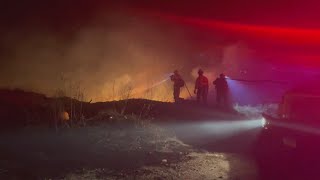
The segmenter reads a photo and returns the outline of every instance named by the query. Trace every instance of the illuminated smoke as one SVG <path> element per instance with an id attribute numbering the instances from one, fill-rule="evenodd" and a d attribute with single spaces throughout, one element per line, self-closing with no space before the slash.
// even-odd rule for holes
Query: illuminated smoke
<path id="1" fill-rule="evenodd" d="M 160 28 L 166 28 L 150 21 L 128 15 L 119 13 L 111 13 L 106 17 L 98 17 L 90 23 L 94 24 L 85 25 L 73 33 L 70 38 L 66 38 L 62 35 L 43 28 L 35 28 L 27 32 L 23 32 L 18 29 L 13 29 L 4 42 L 6 43 L 8 51 L 14 53 L 6 55 L 7 61 L 2 63 L 2 75 L 0 79 L 0 87 L 19 88 L 44 93 L 50 96 L 54 95 L 56 89 L 61 88 L 65 88 L 68 96 L 72 90 L 69 84 L 80 84 L 85 90 L 86 99 L 96 101 L 117 100 L 123 98 L 125 93 L 131 98 L 146 98 L 165 101 L 172 101 L 172 82 L 168 81 L 163 81 L 163 75 L 170 73 L 179 66 L 183 62 L 188 59 L 188 52 L 182 44 L 186 44 L 183 35 L 177 35 L 177 32 L 168 28 L 164 31 Z"/>
<path id="2" fill-rule="evenodd" d="M 237 60 L 237 54 L 229 55 L 235 51 L 226 44 L 226 48 L 212 48 L 201 55 L 209 57 L 198 63 L 193 63 L 204 57 L 193 56 L 202 52 L 192 47 L 194 40 L 186 38 L 187 34 L 181 33 L 181 27 L 156 23 L 145 18 L 133 16 L 125 13 L 110 13 L 91 19 L 91 24 L 82 25 L 80 29 L 74 31 L 68 37 L 46 28 L 35 27 L 25 32 L 19 29 L 13 29 L 5 35 L 3 41 L 6 45 L 7 52 L 11 52 L 6 55 L 7 62 L 1 66 L 2 72 L 0 79 L 0 87 L 19 88 L 44 93 L 50 96 L 54 96 L 57 89 L 64 89 L 67 95 L 72 96 L 76 84 L 84 90 L 85 100 L 102 101 L 120 100 L 126 97 L 133 98 L 144 98 L 163 101 L 172 101 L 172 84 L 167 75 L 178 68 L 192 93 L 198 68 L 202 67 L 209 78 L 211 84 L 220 71 L 224 71 L 221 61 L 229 62 Z M 180 95 L 184 98 L 191 98 L 184 86 Z M 217 52 L 223 54 L 222 58 L 211 53 Z"/>
<path id="3" fill-rule="evenodd" d="M 2 42 L 6 45 L 6 54 L 2 55 L 7 61 L 1 63 L 0 87 L 19 88 L 44 93 L 49 96 L 54 96 L 57 89 L 64 89 L 67 95 L 72 96 L 75 84 L 84 90 L 85 100 L 100 101 L 108 101 L 126 98 L 144 98 L 163 101 L 172 101 L 172 83 L 166 76 L 177 68 L 185 80 L 187 86 L 192 93 L 198 69 L 202 67 L 209 80 L 212 98 L 215 90 L 211 82 L 222 72 L 234 77 L 239 74 L 244 60 L 249 59 L 251 50 L 237 41 L 230 43 L 224 43 L 212 41 L 203 43 L 190 38 L 188 33 L 183 31 L 185 27 L 170 25 L 125 13 L 108 12 L 107 15 L 99 14 L 88 23 L 81 25 L 79 29 L 71 31 L 67 36 L 62 33 L 41 27 L 32 27 L 27 31 L 23 31 L 18 28 L 14 28 L 4 35 Z M 184 86 L 180 95 L 184 98 L 191 98 Z"/>
<path id="4" fill-rule="evenodd" d="M 262 118 L 262 114 L 264 113 L 276 117 L 278 112 L 278 105 L 276 104 L 268 104 L 262 105 L 262 104 L 254 106 L 246 105 L 242 105 L 235 104 L 233 108 L 237 111 L 242 114 L 244 114 L 248 117 L 253 118 Z"/>
<path id="5" fill-rule="evenodd" d="M 189 141 L 193 141 L 197 142 L 202 139 L 206 139 L 206 142 L 220 141 L 224 139 L 237 136 L 247 132 L 252 132 L 256 135 L 262 130 L 264 119 L 262 118 L 255 118 L 257 119 L 239 120 L 217 121 L 198 121 L 198 122 L 175 125 L 169 124 L 167 128 L 173 128 L 180 136 Z M 257 137 L 252 135 L 252 140 Z M 211 137 L 208 139 L 206 138 Z"/>

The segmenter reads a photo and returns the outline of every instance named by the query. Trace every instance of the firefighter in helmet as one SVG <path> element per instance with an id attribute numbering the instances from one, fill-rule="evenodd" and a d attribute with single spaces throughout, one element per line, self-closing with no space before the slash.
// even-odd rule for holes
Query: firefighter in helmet
<path id="1" fill-rule="evenodd" d="M 216 97 L 217 105 L 220 106 L 227 106 L 228 104 L 228 90 L 229 92 L 228 84 L 226 78 L 227 77 L 223 74 L 219 74 L 221 75 L 212 83 L 215 85 L 216 93 Z"/>
<path id="2" fill-rule="evenodd" d="M 185 84 L 184 80 L 183 80 L 178 71 L 179 70 L 175 70 L 173 74 L 173 75 L 170 76 L 171 80 L 174 84 L 173 85 L 173 96 L 176 103 L 180 101 L 181 100 L 180 96 L 180 92 L 181 86 L 182 88 Z"/>
<path id="3" fill-rule="evenodd" d="M 197 101 L 199 104 L 201 100 L 206 106 L 207 102 L 207 98 L 209 86 L 208 79 L 207 77 L 203 75 L 204 73 L 202 69 L 199 69 L 198 72 L 198 78 L 196 80 L 194 92 L 197 96 Z"/>

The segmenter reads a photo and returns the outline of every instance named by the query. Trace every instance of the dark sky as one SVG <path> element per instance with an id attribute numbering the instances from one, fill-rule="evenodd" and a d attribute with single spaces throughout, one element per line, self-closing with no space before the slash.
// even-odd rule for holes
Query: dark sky
<path id="1" fill-rule="evenodd" d="M 245 23 L 266 24 L 286 26 L 307 27 L 319 27 L 320 24 L 318 20 L 320 16 L 318 12 L 320 4 L 315 0 L 302 1 L 292 0 L 277 0 L 259 1 L 249 0 L 243 1 L 217 0 L 205 1 L 201 0 L 197 1 L 187 1 L 183 2 L 164 0 L 140 0 L 132 1 L 128 0 L 102 1 L 95 0 L 89 1 L 82 0 L 78 1 L 66 0 L 68 1 L 56 1 L 50 0 L 46 1 L 32 0 L 23 0 L 21 1 L 10 1 L 2 2 L 1 9 L 2 18 L 10 24 L 18 24 L 31 18 L 46 21 L 50 20 L 58 26 L 63 24 L 63 22 L 79 22 L 89 20 L 91 16 L 100 11 L 107 11 L 111 9 L 117 8 L 121 9 L 126 7 L 141 8 L 151 11 L 158 11 L 196 17 L 217 19 Z"/>
<path id="2" fill-rule="evenodd" d="M 210 19 L 242 24 L 259 25 L 266 25 L 278 27 L 299 28 L 311 29 L 320 28 L 320 14 L 318 11 L 320 3 L 315 0 L 302 1 L 292 0 L 276 0 L 260 1 L 248 0 L 244 1 L 218 0 L 211 0 L 189 1 L 183 2 L 164 0 L 135 0 L 137 1 L 124 0 L 104 1 L 100 0 L 86 1 L 82 0 L 78 1 L 69 0 L 65 1 L 56 1 L 52 0 L 44 1 L 35 0 L 9 1 L 2 3 L 1 12 L 2 32 L 10 31 L 10 28 L 18 28 L 22 30 L 29 30 L 33 28 L 48 28 L 59 33 L 64 33 L 67 37 L 72 36 L 72 32 L 77 31 L 81 26 L 92 23 L 92 20 L 104 12 L 106 13 L 111 10 L 122 12 L 134 11 L 149 12 L 157 12 L 203 19 Z M 8 30 L 6 27 L 10 27 Z"/>
<path id="3" fill-rule="evenodd" d="M 155 9 L 172 13 L 178 13 L 184 15 L 195 16 L 205 18 L 211 18 L 215 19 L 226 20 L 243 23 L 269 24 L 274 25 L 281 25 L 288 26 L 286 25 L 301 26 L 319 27 L 319 24 L 317 20 L 320 16 L 318 12 L 319 2 L 315 1 L 305 1 L 285 0 L 279 1 L 275 0 L 263 1 L 256 1 L 252 0 L 242 1 L 228 1 L 230 0 L 222 1 L 213 0 L 211 1 L 191 1 L 180 3 L 167 1 L 151 1 L 155 3 L 141 3 L 141 7 L 148 9 Z"/>

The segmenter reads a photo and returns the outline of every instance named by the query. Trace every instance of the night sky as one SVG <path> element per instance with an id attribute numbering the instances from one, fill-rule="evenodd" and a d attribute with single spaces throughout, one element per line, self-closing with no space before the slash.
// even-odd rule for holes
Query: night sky
<path id="1" fill-rule="evenodd" d="M 179 69 L 191 88 L 198 68 L 204 68 L 211 82 L 221 72 L 225 72 L 231 76 L 248 79 L 258 78 L 281 79 L 287 81 L 293 81 L 292 72 L 298 72 L 302 81 L 313 79 L 319 67 L 320 23 L 319 2 L 315 1 L 212 1 L 174 2 L 161 0 L 147 1 L 94 1 L 8 1 L 1 5 L 0 53 L 1 59 L 0 69 L 2 74 L 0 78 L 0 86 L 4 88 L 19 88 L 44 93 L 50 96 L 54 95 L 57 88 L 79 84 L 85 89 L 87 98 L 96 101 L 110 100 L 113 93 L 111 89 L 116 85 L 116 92 L 128 88 L 133 88 L 136 97 L 140 97 L 146 89 L 164 78 L 175 69 Z M 172 85 L 168 82 L 160 86 L 148 99 L 167 100 L 171 96 L 169 86 Z M 66 79 L 62 83 L 61 76 Z M 239 73 L 245 70 L 247 74 Z M 120 92 L 117 97 L 122 97 Z"/>

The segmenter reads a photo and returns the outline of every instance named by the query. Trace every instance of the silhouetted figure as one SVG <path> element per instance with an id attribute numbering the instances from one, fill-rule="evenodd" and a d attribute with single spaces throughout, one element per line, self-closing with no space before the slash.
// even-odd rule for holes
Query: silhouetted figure
<path id="1" fill-rule="evenodd" d="M 208 87 L 209 88 L 208 78 L 203 75 L 203 73 L 204 73 L 202 69 L 199 69 L 198 74 L 199 75 L 197 79 L 196 80 L 195 86 L 194 93 L 197 94 L 197 101 L 199 104 L 202 98 L 203 103 L 206 105 L 207 103 Z"/>
<path id="2" fill-rule="evenodd" d="M 173 87 L 174 91 L 173 89 L 173 94 L 175 102 L 179 102 L 181 100 L 180 96 L 180 92 L 181 86 L 182 88 L 185 84 L 184 80 L 182 78 L 177 70 L 175 70 L 173 75 L 170 76 L 172 82 L 173 80 L 174 84 Z"/>
<path id="3" fill-rule="evenodd" d="M 213 83 L 215 85 L 216 91 L 216 99 L 218 106 L 223 107 L 227 107 L 228 105 L 228 90 L 229 92 L 228 84 L 226 78 L 224 74 L 220 74 L 220 77 L 216 79 Z"/>

